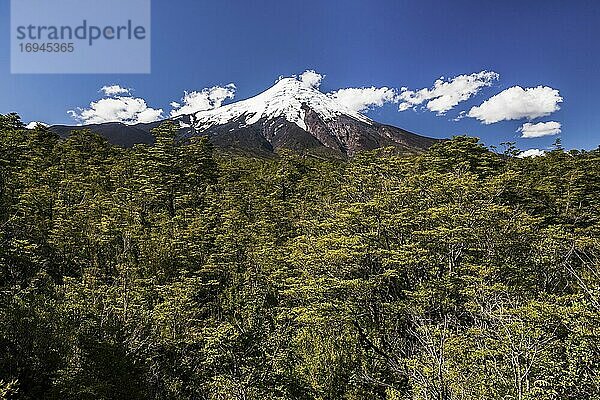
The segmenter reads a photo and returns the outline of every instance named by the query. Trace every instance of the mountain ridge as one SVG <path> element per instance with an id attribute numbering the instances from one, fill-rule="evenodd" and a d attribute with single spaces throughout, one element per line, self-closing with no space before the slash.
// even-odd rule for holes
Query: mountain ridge
<path id="1" fill-rule="evenodd" d="M 255 152 L 274 153 L 281 149 L 290 149 L 303 152 L 317 152 L 346 157 L 351 157 L 361 151 L 387 147 L 396 147 L 400 151 L 412 154 L 422 152 L 441 140 L 419 135 L 394 126 L 379 123 L 356 111 L 349 109 L 329 95 L 321 92 L 316 88 L 296 78 L 282 78 L 271 87 L 256 96 L 212 109 L 174 117 L 161 121 L 131 125 L 115 122 L 81 126 L 55 125 L 49 128 L 65 138 L 75 129 L 89 129 L 102 135 L 113 144 L 128 147 L 138 144 L 152 144 L 154 140 L 150 131 L 163 122 L 169 120 L 179 124 L 181 137 L 205 135 L 218 147 L 228 149 L 239 149 Z"/>

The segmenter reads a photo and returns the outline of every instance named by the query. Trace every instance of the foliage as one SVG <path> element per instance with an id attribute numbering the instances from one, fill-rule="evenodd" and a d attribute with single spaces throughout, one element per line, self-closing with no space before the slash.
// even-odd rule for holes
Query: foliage
<path id="1" fill-rule="evenodd" d="M 271 159 L 218 153 L 206 138 L 181 139 L 175 126 L 167 123 L 155 129 L 156 145 L 121 149 L 85 129 L 62 140 L 44 127 L 26 130 L 17 115 L 0 116 L 0 399 L 465 399 L 600 399 L 600 151 L 566 152 L 559 147 L 544 157 L 517 160 L 514 145 L 501 155 L 488 150 L 474 138 L 461 137 L 439 144 L 424 154 L 401 157 L 391 152 L 363 153 L 346 162 L 284 152 Z"/>

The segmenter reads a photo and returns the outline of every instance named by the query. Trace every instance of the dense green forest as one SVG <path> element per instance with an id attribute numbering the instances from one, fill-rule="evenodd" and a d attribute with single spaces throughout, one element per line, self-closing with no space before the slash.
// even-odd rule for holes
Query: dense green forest
<path id="1" fill-rule="evenodd" d="M 564 151 L 559 145 L 544 157 L 518 159 L 513 145 L 492 152 L 473 138 L 460 137 L 438 144 L 422 155 L 402 156 L 389 149 L 359 155 L 347 161 L 317 158 L 289 152 L 268 159 L 214 150 L 205 137 L 179 141 L 175 125 L 165 124 L 155 130 L 156 144 L 125 149 L 110 145 L 101 137 L 83 130 L 64 140 L 42 127 L 26 131 L 17 115 L 0 115 L 0 399 L 406 399 L 433 400 L 468 399 L 600 399 L 600 151 Z"/>

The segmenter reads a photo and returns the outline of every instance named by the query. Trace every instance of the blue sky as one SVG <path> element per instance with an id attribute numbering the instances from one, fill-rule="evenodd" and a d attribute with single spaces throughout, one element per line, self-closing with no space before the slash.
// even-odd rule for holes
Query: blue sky
<path id="1" fill-rule="evenodd" d="M 414 90 L 433 87 L 435 80 L 444 75 L 449 83 L 453 77 L 473 74 L 484 70 L 497 72 L 500 77 L 442 115 L 428 110 L 426 101 L 400 113 L 398 101 L 373 108 L 366 114 L 377 121 L 395 125 L 427 136 L 446 137 L 464 133 L 480 137 L 488 146 L 515 140 L 521 149 L 550 147 L 557 135 L 524 140 L 516 130 L 525 123 L 558 122 L 562 125 L 561 137 L 564 147 L 594 149 L 600 144 L 600 115 L 597 111 L 600 82 L 597 77 L 600 61 L 597 42 L 600 37 L 600 4 L 594 1 L 527 0 L 481 1 L 348 0 L 342 1 L 309 0 L 301 1 L 276 0 L 238 1 L 156 0 L 152 2 L 152 74 L 94 75 L 11 75 L 9 57 L 9 1 L 1 0 L 0 5 L 0 23 L 6 33 L 0 37 L 0 47 L 5 50 L 0 62 L 0 113 L 17 111 L 25 122 L 36 120 L 52 123 L 76 123 L 66 112 L 101 98 L 100 88 L 111 83 L 134 89 L 133 96 L 143 98 L 149 106 L 169 112 L 171 101 L 180 101 L 184 92 L 236 83 L 236 100 L 250 97 L 272 85 L 279 75 L 290 76 L 311 69 L 325 75 L 320 88 L 325 92 L 352 87 L 388 87 L 400 94 L 402 86 Z M 557 90 L 563 101 L 556 104 L 561 109 L 536 119 L 505 120 L 489 124 L 467 117 L 454 121 L 457 115 L 514 86 L 533 88 L 541 86 Z"/>

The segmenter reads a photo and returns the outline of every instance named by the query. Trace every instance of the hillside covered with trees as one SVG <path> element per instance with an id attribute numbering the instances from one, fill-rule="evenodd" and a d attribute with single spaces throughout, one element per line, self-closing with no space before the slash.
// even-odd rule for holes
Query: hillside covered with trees
<path id="1" fill-rule="evenodd" d="M 493 153 L 472 137 L 456 137 L 419 155 L 401 156 L 389 150 L 361 154 L 345 162 L 283 152 L 276 157 L 262 158 L 216 151 L 205 137 L 179 142 L 175 125 L 165 124 L 155 130 L 156 144 L 125 149 L 111 145 L 97 135 L 82 130 L 63 140 L 42 126 L 28 131 L 15 114 L 0 116 L 0 399 L 384 399 L 388 400 L 513 399 L 600 399 L 600 151 L 565 151 L 558 146 L 544 157 L 518 159 L 512 145 Z"/>

